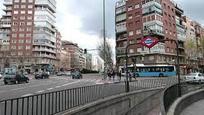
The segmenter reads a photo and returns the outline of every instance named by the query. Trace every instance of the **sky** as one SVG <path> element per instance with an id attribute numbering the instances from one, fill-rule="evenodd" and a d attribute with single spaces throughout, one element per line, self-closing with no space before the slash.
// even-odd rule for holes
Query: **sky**
<path id="1" fill-rule="evenodd" d="M 62 39 L 64 40 L 68 40 L 77 43 L 81 48 L 94 49 L 96 48 L 102 38 L 102 0 L 56 0 L 57 2 L 57 14 L 56 12 L 57 21 L 56 26 L 61 33 L 62 35 Z M 184 10 L 185 14 L 186 15 L 192 19 L 197 21 L 204 25 L 204 15 L 202 11 L 204 11 L 204 0 L 173 0 L 176 2 L 180 5 L 181 5 Z M 107 39 L 111 44 L 114 52 L 115 46 L 115 19 L 114 15 L 115 11 L 115 2 L 119 0 L 106 0 L 106 33 Z M 0 0 L 0 9 L 4 7 L 2 5 L 3 1 L 4 0 Z M 3 13 L 3 12 L 4 11 L 0 10 L 0 15 Z"/>

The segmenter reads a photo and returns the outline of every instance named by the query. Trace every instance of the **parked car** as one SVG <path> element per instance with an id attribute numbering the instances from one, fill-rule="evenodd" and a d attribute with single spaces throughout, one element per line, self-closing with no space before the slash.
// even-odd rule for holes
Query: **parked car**
<path id="1" fill-rule="evenodd" d="M 42 79 L 49 78 L 49 74 L 46 72 L 40 72 L 35 74 L 35 79 Z"/>
<path id="2" fill-rule="evenodd" d="M 72 79 L 82 79 L 82 75 L 80 71 L 72 71 L 71 73 Z"/>
<path id="3" fill-rule="evenodd" d="M 28 83 L 29 82 L 29 78 L 27 77 L 23 74 L 5 74 L 4 78 L 3 82 L 4 80 L 4 84 L 9 84 L 10 83 L 14 84 L 19 83 L 17 84 L 22 83 Z"/>
<path id="4" fill-rule="evenodd" d="M 189 75 L 185 76 L 186 83 L 187 82 L 194 82 L 199 83 L 204 82 L 204 74 L 198 72 L 196 73 L 190 73 Z"/>
<path id="5" fill-rule="evenodd" d="M 0 79 L 4 78 L 3 77 L 2 73 L 0 73 Z"/>

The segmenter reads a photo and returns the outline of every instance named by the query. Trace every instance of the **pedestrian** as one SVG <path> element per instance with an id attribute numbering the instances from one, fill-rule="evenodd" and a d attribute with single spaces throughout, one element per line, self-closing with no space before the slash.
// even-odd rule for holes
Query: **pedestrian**
<path id="1" fill-rule="evenodd" d="M 118 72 L 119 81 L 121 81 L 121 71 Z"/>
<path id="2" fill-rule="evenodd" d="M 112 75 L 114 81 L 115 78 L 115 72 L 116 71 L 112 70 Z"/>

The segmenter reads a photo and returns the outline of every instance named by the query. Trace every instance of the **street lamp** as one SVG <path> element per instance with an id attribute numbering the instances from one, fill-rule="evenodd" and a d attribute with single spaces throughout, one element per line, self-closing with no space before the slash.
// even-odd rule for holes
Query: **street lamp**
<path id="1" fill-rule="evenodd" d="M 105 49 L 106 45 L 106 38 L 105 25 L 106 21 L 105 23 L 105 0 L 103 0 L 103 38 L 104 42 L 103 40 L 104 44 L 104 79 L 106 76 L 106 47 Z"/>

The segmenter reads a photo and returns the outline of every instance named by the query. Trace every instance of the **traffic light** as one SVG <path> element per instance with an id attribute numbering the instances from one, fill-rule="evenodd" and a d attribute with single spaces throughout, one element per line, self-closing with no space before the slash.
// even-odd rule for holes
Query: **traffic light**
<path id="1" fill-rule="evenodd" d="M 87 49 L 84 49 L 84 54 L 87 54 Z"/>

